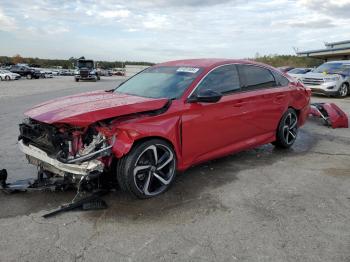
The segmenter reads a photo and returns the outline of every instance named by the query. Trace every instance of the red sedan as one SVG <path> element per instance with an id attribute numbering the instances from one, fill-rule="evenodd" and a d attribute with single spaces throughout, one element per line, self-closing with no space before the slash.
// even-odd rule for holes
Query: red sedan
<path id="1" fill-rule="evenodd" d="M 193 165 L 229 154 L 270 143 L 283 148 L 290 148 L 297 138 L 298 128 L 304 124 L 309 110 L 310 92 L 300 83 L 293 80 L 276 69 L 266 65 L 249 61 L 221 59 L 194 59 L 168 62 L 156 65 L 145 70 L 131 78 L 113 90 L 92 92 L 56 99 L 39 105 L 26 112 L 27 118 L 20 126 L 19 147 L 26 155 L 29 162 L 39 167 L 50 176 L 61 176 L 80 186 L 85 183 L 87 188 L 97 184 L 96 179 L 102 177 L 117 181 L 120 188 L 140 198 L 146 198 L 158 195 L 168 189 L 175 178 L 177 170 L 184 170 Z"/>

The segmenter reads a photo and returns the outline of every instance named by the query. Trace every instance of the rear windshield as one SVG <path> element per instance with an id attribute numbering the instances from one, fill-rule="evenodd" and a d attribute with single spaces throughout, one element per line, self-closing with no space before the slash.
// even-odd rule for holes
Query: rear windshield
<path id="1" fill-rule="evenodd" d="M 131 78 L 118 87 L 115 92 L 145 97 L 156 98 L 162 98 L 175 99 L 180 97 L 184 92 L 203 70 L 202 68 L 192 67 L 176 67 L 161 66 L 157 67 L 151 67 L 145 70 Z"/>

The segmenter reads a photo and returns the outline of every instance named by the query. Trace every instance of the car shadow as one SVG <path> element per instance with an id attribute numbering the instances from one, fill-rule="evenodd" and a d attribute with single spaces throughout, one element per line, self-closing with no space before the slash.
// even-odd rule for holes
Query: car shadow
<path id="1" fill-rule="evenodd" d="M 211 194 L 212 191 L 221 187 L 235 182 L 239 179 L 237 175 L 243 171 L 258 167 L 267 166 L 286 157 L 290 157 L 307 153 L 317 142 L 317 138 L 313 136 L 306 130 L 300 130 L 298 138 L 293 147 L 287 150 L 278 149 L 271 145 L 264 145 L 257 148 L 230 155 L 219 159 L 213 160 L 191 168 L 183 173 L 179 173 L 174 183 L 170 189 L 161 196 L 145 200 L 136 199 L 123 192 L 119 191 L 111 192 L 104 198 L 108 204 L 108 209 L 101 211 L 90 211 L 82 212 L 83 217 L 87 219 L 95 220 L 103 215 L 103 218 L 107 220 L 122 219 L 134 220 L 145 219 L 161 219 L 165 216 L 169 219 L 178 219 L 173 215 L 179 212 L 182 214 L 207 214 L 218 210 L 225 211 L 229 211 L 229 208 L 225 206 Z M 74 196 L 74 192 L 27 192 L 29 193 L 6 194 L 0 193 L 0 218 L 11 217 L 21 215 L 26 215 L 44 210 L 52 210 L 57 208 L 63 203 L 69 202 Z"/>

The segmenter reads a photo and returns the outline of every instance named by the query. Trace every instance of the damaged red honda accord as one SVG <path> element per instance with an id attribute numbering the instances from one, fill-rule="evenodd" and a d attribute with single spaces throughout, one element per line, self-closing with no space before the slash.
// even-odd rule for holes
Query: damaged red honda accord
<path id="1" fill-rule="evenodd" d="M 297 137 L 298 128 L 304 124 L 309 110 L 310 92 L 300 82 L 296 82 L 277 70 L 269 66 L 249 61 L 220 59 L 195 59 L 169 62 L 158 64 L 145 70 L 126 81 L 113 90 L 90 92 L 57 99 L 40 104 L 25 113 L 28 118 L 20 125 L 19 147 L 30 163 L 36 165 L 50 177 L 61 177 L 73 184 L 90 188 L 98 185 L 101 177 L 117 183 L 121 189 L 139 198 L 147 198 L 158 195 L 167 190 L 175 178 L 176 170 L 184 170 L 193 165 L 229 154 L 269 143 L 279 147 L 288 148 L 292 146 Z"/>

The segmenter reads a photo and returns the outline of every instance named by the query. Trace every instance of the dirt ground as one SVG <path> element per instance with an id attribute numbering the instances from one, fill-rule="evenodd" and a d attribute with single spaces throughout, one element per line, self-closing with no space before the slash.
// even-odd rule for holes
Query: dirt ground
<path id="1" fill-rule="evenodd" d="M 103 211 L 75 212 L 65 213 L 49 219 L 43 219 L 41 215 L 72 199 L 73 193 L 27 193 L 11 195 L 0 193 L 0 261 L 264 261 L 268 262 L 279 261 L 350 261 L 350 129 L 333 129 L 322 126 L 320 122 L 310 120 L 300 131 L 295 146 L 289 150 L 277 150 L 271 144 L 229 156 L 194 167 L 179 175 L 171 189 L 159 197 L 148 200 L 136 200 L 120 192 L 113 192 L 106 197 L 109 208 Z M 17 148 L 18 124 L 22 119 L 25 110 L 38 103 L 61 96 L 98 89 L 112 89 L 122 80 L 116 77 L 104 78 L 98 82 L 74 82 L 72 77 L 57 77 L 53 79 L 23 80 L 0 83 L 0 167 L 8 170 L 11 181 L 22 178 L 35 176 L 36 169 L 28 164 Z M 324 97 L 313 97 L 313 101 L 333 101 L 350 115 L 350 99 L 335 99 Z"/>

